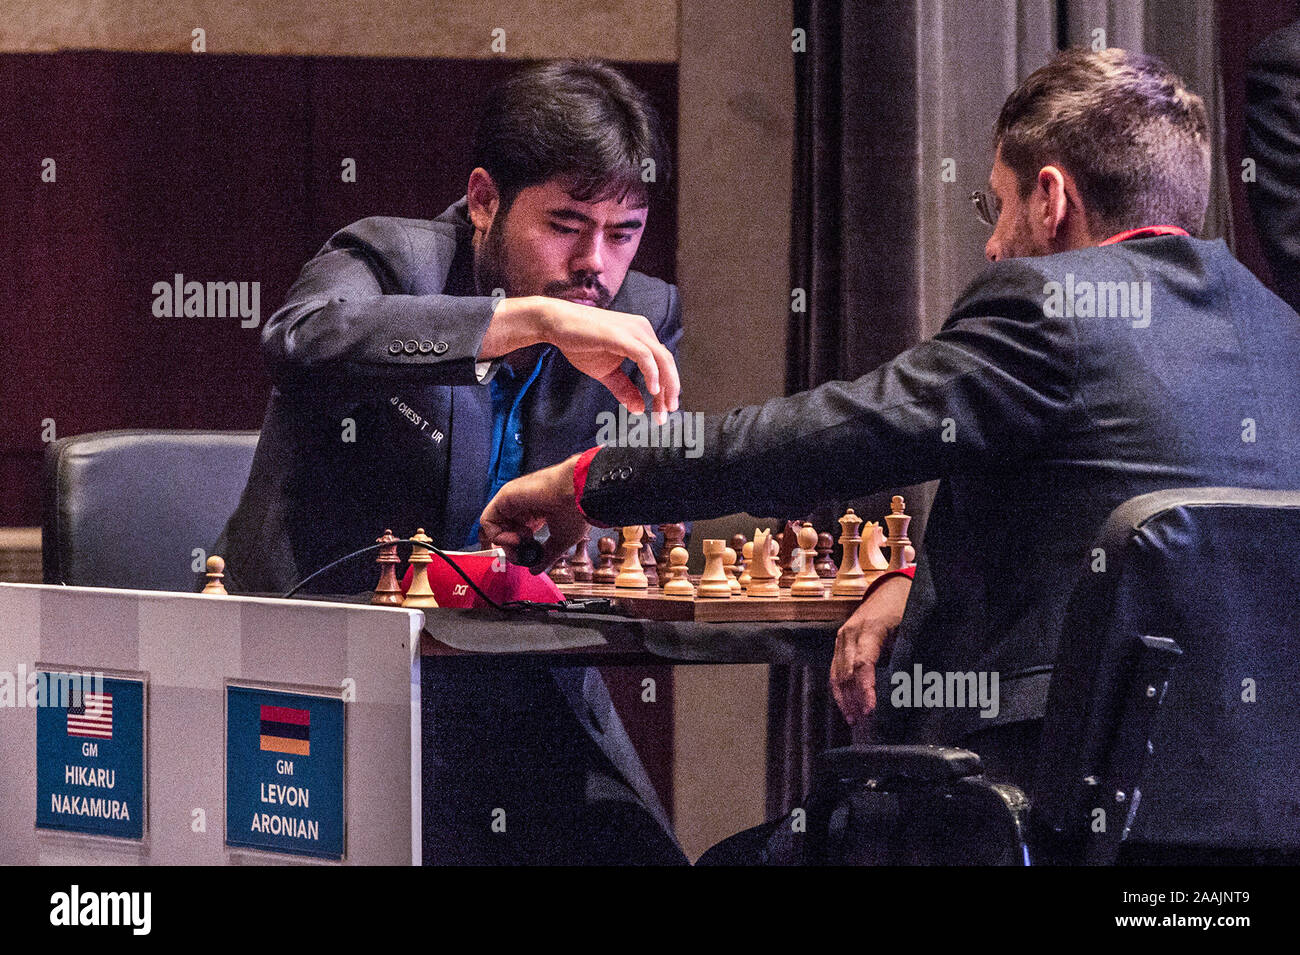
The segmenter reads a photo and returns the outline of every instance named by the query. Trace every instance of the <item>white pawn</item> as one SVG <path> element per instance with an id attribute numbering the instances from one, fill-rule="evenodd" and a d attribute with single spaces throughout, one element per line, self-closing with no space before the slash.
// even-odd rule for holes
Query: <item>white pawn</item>
<path id="1" fill-rule="evenodd" d="M 686 548 L 678 546 L 671 549 L 669 556 L 669 571 L 671 578 L 663 587 L 663 595 L 668 596 L 693 598 L 695 594 L 695 587 L 689 579 L 687 566 L 688 552 Z"/>
<path id="2" fill-rule="evenodd" d="M 724 550 L 724 571 L 728 578 L 729 586 L 733 595 L 742 593 L 742 589 L 738 577 L 740 569 L 736 561 L 737 556 L 734 548 L 727 546 Z"/>
<path id="3" fill-rule="evenodd" d="M 623 527 L 623 562 L 614 583 L 617 588 L 638 589 L 648 589 L 648 579 L 641 565 L 639 555 L 644 527 L 639 525 Z"/>
<path id="4" fill-rule="evenodd" d="M 799 571 L 791 587 L 791 594 L 795 597 L 822 597 L 825 593 L 822 579 L 817 572 L 814 565 L 818 532 L 812 525 L 806 523 L 798 530 L 797 541 L 802 559 Z"/>
<path id="5" fill-rule="evenodd" d="M 753 541 L 746 541 L 743 546 L 742 551 L 745 562 L 743 570 L 739 576 L 738 582 L 743 590 L 747 591 L 748 589 L 751 577 L 750 572 L 750 564 L 753 558 Z"/>

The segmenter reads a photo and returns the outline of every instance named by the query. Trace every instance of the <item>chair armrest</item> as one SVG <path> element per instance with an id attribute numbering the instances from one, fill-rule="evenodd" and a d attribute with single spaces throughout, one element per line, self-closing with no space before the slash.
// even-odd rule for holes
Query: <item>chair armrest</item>
<path id="1" fill-rule="evenodd" d="M 951 781 L 982 774 L 982 765 L 978 754 L 964 749 L 931 745 L 854 745 L 824 751 L 817 760 L 815 772 L 818 779 L 834 779 L 844 781 L 857 781 L 869 779 L 929 783 Z"/>

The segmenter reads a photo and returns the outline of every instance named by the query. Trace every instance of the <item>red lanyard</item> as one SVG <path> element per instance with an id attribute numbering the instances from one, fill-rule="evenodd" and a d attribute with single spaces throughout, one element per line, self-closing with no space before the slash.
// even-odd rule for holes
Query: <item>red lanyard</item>
<path id="1" fill-rule="evenodd" d="M 1132 229 L 1118 233 L 1099 243 L 1100 247 L 1124 241 L 1128 239 L 1169 235 L 1189 236 L 1188 232 L 1180 227 L 1169 225 L 1157 225 Z"/>

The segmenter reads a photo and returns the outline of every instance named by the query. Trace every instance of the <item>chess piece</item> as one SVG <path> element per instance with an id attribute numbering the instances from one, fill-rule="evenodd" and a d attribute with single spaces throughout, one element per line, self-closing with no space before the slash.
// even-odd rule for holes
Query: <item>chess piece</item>
<path id="1" fill-rule="evenodd" d="M 591 532 L 589 525 L 575 546 L 574 559 L 569 562 L 574 581 L 588 583 L 593 581 L 593 566 L 588 548 Z"/>
<path id="2" fill-rule="evenodd" d="M 424 547 L 413 545 L 410 560 L 413 571 L 412 580 L 405 597 L 400 604 L 404 607 L 425 608 L 438 606 L 428 579 L 429 566 L 433 558 L 432 553 Z M 420 527 L 410 540 L 431 544 L 432 540 Z"/>
<path id="3" fill-rule="evenodd" d="M 656 588 L 660 583 L 656 560 L 651 542 L 657 538 L 650 525 L 644 525 L 644 533 L 643 542 L 639 556 L 639 562 L 647 578 L 647 586 Z"/>
<path id="4" fill-rule="evenodd" d="M 825 579 L 833 579 L 836 574 L 836 565 L 832 557 L 834 542 L 833 536 L 829 533 L 823 532 L 818 535 L 816 551 L 818 555 L 814 563 L 818 576 Z"/>
<path id="5" fill-rule="evenodd" d="M 878 522 L 869 522 L 864 525 L 860 549 L 860 564 L 865 571 L 883 571 L 890 566 L 881 549 L 885 543 L 885 537 Z"/>
<path id="6" fill-rule="evenodd" d="M 778 565 L 781 569 L 779 585 L 782 589 L 789 588 L 797 575 L 798 569 L 793 563 L 797 549 L 797 540 L 798 530 L 802 525 L 802 521 L 787 521 L 779 540 L 780 547 L 778 561 Z"/>
<path id="7" fill-rule="evenodd" d="M 597 540 L 598 556 L 598 564 L 592 575 L 592 582 L 598 584 L 614 584 L 618 572 L 615 565 L 615 553 L 616 545 L 614 539 L 610 536 L 602 536 Z"/>
<path id="8" fill-rule="evenodd" d="M 770 529 L 756 530 L 753 542 L 751 558 L 748 568 L 750 579 L 746 592 L 748 597 L 778 597 L 780 594 L 778 582 L 778 571 L 774 561 L 777 551 L 776 542 L 771 538 Z"/>
<path id="9" fill-rule="evenodd" d="M 669 571 L 671 578 L 663 586 L 664 596 L 693 598 L 695 594 L 695 587 L 689 579 L 687 566 L 688 556 L 688 550 L 681 546 L 674 546 L 669 553 Z"/>
<path id="10" fill-rule="evenodd" d="M 381 565 L 381 574 L 370 602 L 376 605 L 401 606 L 403 596 L 396 576 L 396 565 L 400 563 L 397 548 L 398 539 L 390 529 L 385 529 L 384 533 L 375 542 L 384 545 L 380 549 L 375 561 Z"/>
<path id="11" fill-rule="evenodd" d="M 843 551 L 840 568 L 832 586 L 832 596 L 863 596 L 868 586 L 865 575 L 859 564 L 859 549 L 861 541 L 859 530 L 862 521 L 850 507 L 839 521 L 843 530 L 840 539 Z"/>
<path id="12" fill-rule="evenodd" d="M 685 535 L 685 525 L 681 523 L 660 524 L 658 528 L 662 539 L 660 558 L 657 567 L 658 574 L 661 582 L 669 581 L 670 567 L 670 552 L 675 547 L 684 547 Z"/>
<path id="13" fill-rule="evenodd" d="M 645 528 L 639 525 L 623 527 L 623 564 L 614 582 L 616 587 L 631 589 L 648 589 L 648 581 L 640 561 L 641 538 Z"/>
<path id="14" fill-rule="evenodd" d="M 735 575 L 738 577 L 741 572 L 743 572 L 745 564 L 744 551 L 744 547 L 747 541 L 743 534 L 738 533 L 733 535 L 730 541 L 730 546 L 735 552 L 737 556 L 735 564 L 737 568 Z"/>
<path id="15" fill-rule="evenodd" d="M 728 577 L 725 572 L 724 561 L 725 541 L 705 539 L 703 543 L 703 551 L 706 561 L 704 571 L 698 587 L 698 596 L 702 598 L 730 598 L 732 593 Z"/>
<path id="16" fill-rule="evenodd" d="M 202 590 L 202 594 L 217 595 L 229 595 L 223 583 L 225 564 L 224 559 L 217 555 L 211 555 L 206 562 L 206 583 Z"/>
<path id="17" fill-rule="evenodd" d="M 816 529 L 810 524 L 804 524 L 798 531 L 797 542 L 802 551 L 802 565 L 791 587 L 791 594 L 795 597 L 823 597 L 825 588 L 821 578 L 818 574 L 815 565 L 816 547 L 818 536 Z"/>
<path id="18" fill-rule="evenodd" d="M 738 579 L 738 581 L 743 590 L 747 591 L 750 583 L 750 577 L 749 566 L 752 560 L 753 554 L 753 541 L 746 541 L 743 546 L 742 551 L 743 558 L 741 565 L 742 569 Z"/>
<path id="19" fill-rule="evenodd" d="M 551 580 L 557 584 L 570 584 L 575 582 L 575 577 L 570 565 L 568 555 L 562 553 L 547 573 Z"/>
<path id="20" fill-rule="evenodd" d="M 724 571 L 727 576 L 729 585 L 732 595 L 741 594 L 742 590 L 738 579 L 739 569 L 735 550 L 728 545 L 724 550 Z"/>
<path id="21" fill-rule="evenodd" d="M 912 517 L 905 513 L 905 502 L 902 496 L 896 495 L 891 498 L 891 514 L 884 518 L 889 530 L 889 534 L 885 542 L 890 549 L 889 570 L 900 570 L 908 566 L 907 549 L 912 545 L 906 534 Z"/>

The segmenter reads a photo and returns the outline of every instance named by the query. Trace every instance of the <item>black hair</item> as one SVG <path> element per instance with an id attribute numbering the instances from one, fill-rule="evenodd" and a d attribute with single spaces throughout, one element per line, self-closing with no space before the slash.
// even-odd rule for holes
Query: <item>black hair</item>
<path id="1" fill-rule="evenodd" d="M 561 60 L 528 66 L 491 90 L 473 141 L 472 164 L 488 171 L 497 186 L 505 212 L 522 189 L 559 177 L 572 198 L 589 203 L 628 196 L 647 202 L 666 185 L 670 170 L 668 153 L 657 114 L 646 95 L 617 70 L 595 60 Z"/>

